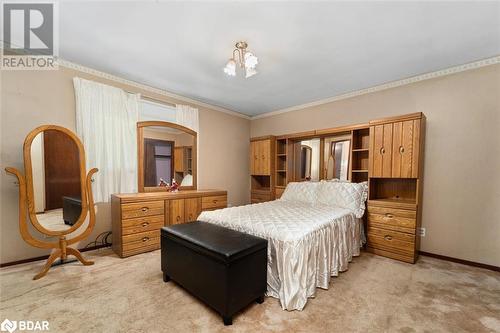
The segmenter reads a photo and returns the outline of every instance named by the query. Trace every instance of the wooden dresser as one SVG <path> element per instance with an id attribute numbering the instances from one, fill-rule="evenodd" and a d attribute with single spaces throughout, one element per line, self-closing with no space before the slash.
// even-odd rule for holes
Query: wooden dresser
<path id="1" fill-rule="evenodd" d="M 183 223 L 196 220 L 202 211 L 219 209 L 227 207 L 227 192 L 218 190 L 186 190 L 178 192 L 156 192 L 129 194 L 112 194 L 112 223 L 113 249 L 121 258 L 158 249 L 160 248 L 160 230 L 162 226 Z"/>

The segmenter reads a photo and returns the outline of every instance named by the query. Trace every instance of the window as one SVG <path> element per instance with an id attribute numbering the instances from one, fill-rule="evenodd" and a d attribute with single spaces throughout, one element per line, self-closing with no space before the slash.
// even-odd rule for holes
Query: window
<path id="1" fill-rule="evenodd" d="M 165 104 L 162 104 L 158 102 L 148 101 L 150 100 L 141 99 L 140 103 L 139 120 L 142 121 L 163 121 L 176 123 L 176 107 Z"/>

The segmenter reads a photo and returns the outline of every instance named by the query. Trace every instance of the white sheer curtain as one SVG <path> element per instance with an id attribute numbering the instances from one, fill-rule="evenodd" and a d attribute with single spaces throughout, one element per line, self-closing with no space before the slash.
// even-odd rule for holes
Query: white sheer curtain
<path id="1" fill-rule="evenodd" d="M 197 132 L 198 132 L 199 128 L 199 122 L 198 109 L 190 107 L 189 105 L 181 105 L 177 104 L 176 107 L 176 123 L 183 126 L 187 127 Z"/>
<path id="2" fill-rule="evenodd" d="M 77 133 L 82 140 L 86 151 L 86 161 L 87 169 L 94 167 L 99 168 L 99 172 L 94 176 L 93 190 L 95 202 L 109 202 L 111 193 L 128 193 L 137 192 L 137 145 L 136 124 L 138 120 L 140 95 L 127 93 L 121 89 L 75 77 L 74 82 L 76 101 L 76 121 Z"/>

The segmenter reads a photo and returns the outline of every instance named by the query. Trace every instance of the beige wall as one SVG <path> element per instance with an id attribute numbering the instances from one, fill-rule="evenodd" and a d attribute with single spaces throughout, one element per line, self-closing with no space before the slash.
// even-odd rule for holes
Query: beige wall
<path id="1" fill-rule="evenodd" d="M 427 234 L 422 240 L 421 250 L 462 259 L 500 266 L 500 64 L 395 88 L 270 117 L 251 120 L 251 136 L 290 133 L 367 122 L 371 119 L 416 112 L 424 112 L 427 117 L 424 172 L 423 221 Z"/>
<path id="2" fill-rule="evenodd" d="M 75 104 L 72 78 L 76 76 L 116 86 L 132 92 L 139 92 L 145 95 L 171 103 L 186 104 L 185 102 L 152 93 L 67 68 L 62 67 L 57 71 L 0 71 L 1 79 L 1 158 L 0 165 L 2 170 L 0 174 L 1 188 L 0 232 L 0 262 L 3 263 L 47 254 L 47 251 L 34 248 L 25 243 L 20 236 L 18 228 L 18 189 L 14 184 L 15 178 L 2 172 L 7 165 L 23 170 L 22 155 L 22 147 L 25 136 L 34 128 L 43 124 L 58 124 L 75 131 Z M 199 155 L 198 188 L 203 189 L 215 188 L 227 190 L 229 204 L 236 205 L 247 203 L 249 199 L 248 155 L 249 145 L 249 120 L 210 109 L 193 105 L 199 109 Z M 111 229 L 111 218 L 109 204 L 99 204 L 98 209 L 96 227 L 92 235 L 80 243 L 80 247 L 95 239 L 99 233 Z"/>

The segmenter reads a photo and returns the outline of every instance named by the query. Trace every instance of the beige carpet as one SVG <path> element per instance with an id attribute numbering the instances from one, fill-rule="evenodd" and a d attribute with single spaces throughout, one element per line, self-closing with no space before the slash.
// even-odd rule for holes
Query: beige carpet
<path id="1" fill-rule="evenodd" d="M 163 283 L 160 268 L 160 253 L 157 251 L 120 260 L 109 249 L 95 252 L 87 252 L 85 256 L 95 259 L 96 265 L 87 267 L 74 263 L 53 268 L 47 276 L 38 281 L 30 280 L 41 266 L 40 262 L 0 269 L 1 303 L 1 320 L 49 320 L 51 332 L 318 332 L 500 332 L 500 273 L 470 267 L 421 256 L 416 266 L 364 253 L 351 263 L 348 271 L 333 279 L 329 290 L 318 290 L 316 298 L 310 299 L 304 311 L 282 311 L 278 299 L 266 298 L 264 305 L 253 304 L 235 317 L 233 326 L 224 327 L 219 316 L 173 283 Z"/>

